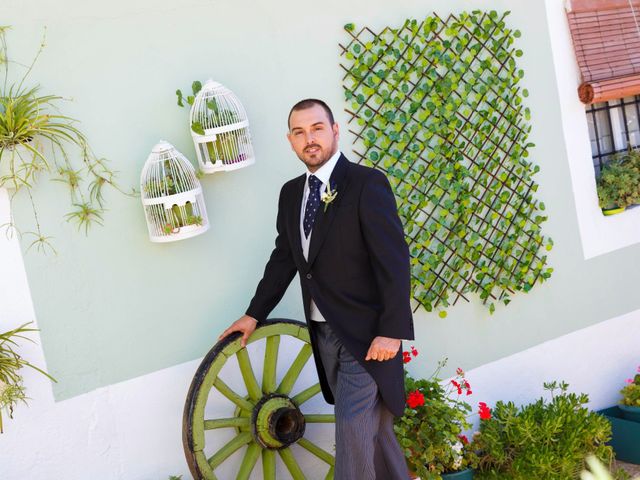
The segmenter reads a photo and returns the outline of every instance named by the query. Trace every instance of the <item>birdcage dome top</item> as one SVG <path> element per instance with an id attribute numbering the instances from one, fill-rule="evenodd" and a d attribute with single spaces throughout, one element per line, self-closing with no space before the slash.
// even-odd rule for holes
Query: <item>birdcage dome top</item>
<path id="1" fill-rule="evenodd" d="M 190 112 L 191 125 L 200 125 L 206 134 L 215 133 L 237 129 L 248 126 L 248 122 L 246 113 L 242 104 L 233 92 L 223 85 L 211 79 L 208 79 L 196 96 Z"/>
<path id="2" fill-rule="evenodd" d="M 168 142 L 161 140 L 153 148 L 145 163 L 140 178 L 142 199 L 149 199 L 170 196 L 201 189 L 194 167 L 184 155 Z"/>

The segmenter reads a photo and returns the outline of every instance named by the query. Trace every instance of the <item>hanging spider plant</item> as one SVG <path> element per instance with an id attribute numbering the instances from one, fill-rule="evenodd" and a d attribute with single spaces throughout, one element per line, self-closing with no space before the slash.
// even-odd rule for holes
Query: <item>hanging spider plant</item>
<path id="1" fill-rule="evenodd" d="M 59 113 L 59 104 L 65 100 L 61 96 L 41 94 L 39 85 L 27 87 L 25 82 L 44 46 L 44 41 L 22 78 L 13 83 L 9 83 L 9 65 L 15 63 L 8 60 L 5 36 L 7 27 L 0 27 L 0 61 L 4 68 L 4 80 L 0 96 L 0 186 L 11 190 L 11 200 L 22 191 L 26 192 L 32 206 L 35 230 L 26 233 L 35 237 L 29 248 L 34 246 L 43 251 L 51 247 L 50 238 L 42 233 L 36 207 L 32 193 L 35 183 L 40 176 L 48 174 L 52 180 L 64 183 L 68 187 L 72 209 L 65 217 L 69 221 L 73 221 L 87 233 L 90 226 L 96 223 L 101 224 L 104 210 L 103 186 L 108 185 L 120 190 L 114 180 L 115 175 L 104 158 L 98 158 L 91 150 L 84 134 L 76 127 L 77 120 Z M 5 227 L 10 231 L 18 231 L 12 219 Z"/>
<path id="2" fill-rule="evenodd" d="M 22 403 L 26 404 L 28 400 L 20 371 L 24 367 L 29 367 L 41 373 L 50 379 L 55 382 L 56 380 L 44 371 L 23 359 L 14 349 L 18 345 L 16 339 L 32 340 L 22 334 L 38 330 L 33 328 L 27 328 L 30 322 L 22 325 L 14 329 L 0 334 L 0 433 L 3 433 L 2 414 L 3 410 L 8 412 L 9 418 L 12 418 L 14 408 L 18 403 Z"/>

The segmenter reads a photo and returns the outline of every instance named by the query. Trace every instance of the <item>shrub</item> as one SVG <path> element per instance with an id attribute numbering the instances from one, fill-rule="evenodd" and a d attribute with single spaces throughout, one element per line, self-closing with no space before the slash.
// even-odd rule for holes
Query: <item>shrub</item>
<path id="1" fill-rule="evenodd" d="M 544 389 L 551 391 L 551 401 L 546 401 L 542 398 L 530 404 L 518 408 L 511 402 L 497 402 L 493 410 L 491 419 L 481 422 L 480 429 L 472 445 L 477 449 L 479 477 L 483 479 L 520 480 L 542 479 L 547 480 L 558 480 L 577 479 L 581 470 L 585 468 L 585 459 L 590 453 L 609 465 L 614 457 L 611 447 L 604 445 L 611 437 L 611 427 L 606 418 L 587 409 L 588 395 L 567 393 L 567 383 L 544 383 Z"/>

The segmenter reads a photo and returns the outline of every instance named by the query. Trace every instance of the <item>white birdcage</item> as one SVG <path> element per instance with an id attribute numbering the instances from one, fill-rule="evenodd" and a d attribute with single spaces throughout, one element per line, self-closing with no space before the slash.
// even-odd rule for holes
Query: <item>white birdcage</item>
<path id="1" fill-rule="evenodd" d="M 253 164 L 255 160 L 251 139 L 248 120 L 244 108 L 233 92 L 221 84 L 209 79 L 197 94 L 190 111 L 190 122 L 192 135 L 200 168 L 205 173 L 213 173 L 221 171 L 230 171 Z"/>
<path id="2" fill-rule="evenodd" d="M 209 224 L 202 189 L 193 166 L 174 146 L 167 142 L 161 140 L 153 149 L 146 161 L 141 174 L 141 196 L 146 218 L 150 238 L 152 242 L 170 242 L 189 238 L 205 232 L 209 229 Z"/>

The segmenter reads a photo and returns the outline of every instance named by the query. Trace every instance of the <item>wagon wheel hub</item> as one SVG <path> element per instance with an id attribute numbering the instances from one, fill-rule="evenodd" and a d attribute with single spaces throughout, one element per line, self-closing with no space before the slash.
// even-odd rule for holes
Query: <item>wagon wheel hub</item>
<path id="1" fill-rule="evenodd" d="M 278 449 L 286 447 L 296 442 L 303 437 L 305 429 L 305 417 L 291 399 L 285 395 L 273 394 L 263 397 L 255 406 L 252 417 L 252 432 L 256 442 L 260 444 L 263 448 Z"/>

